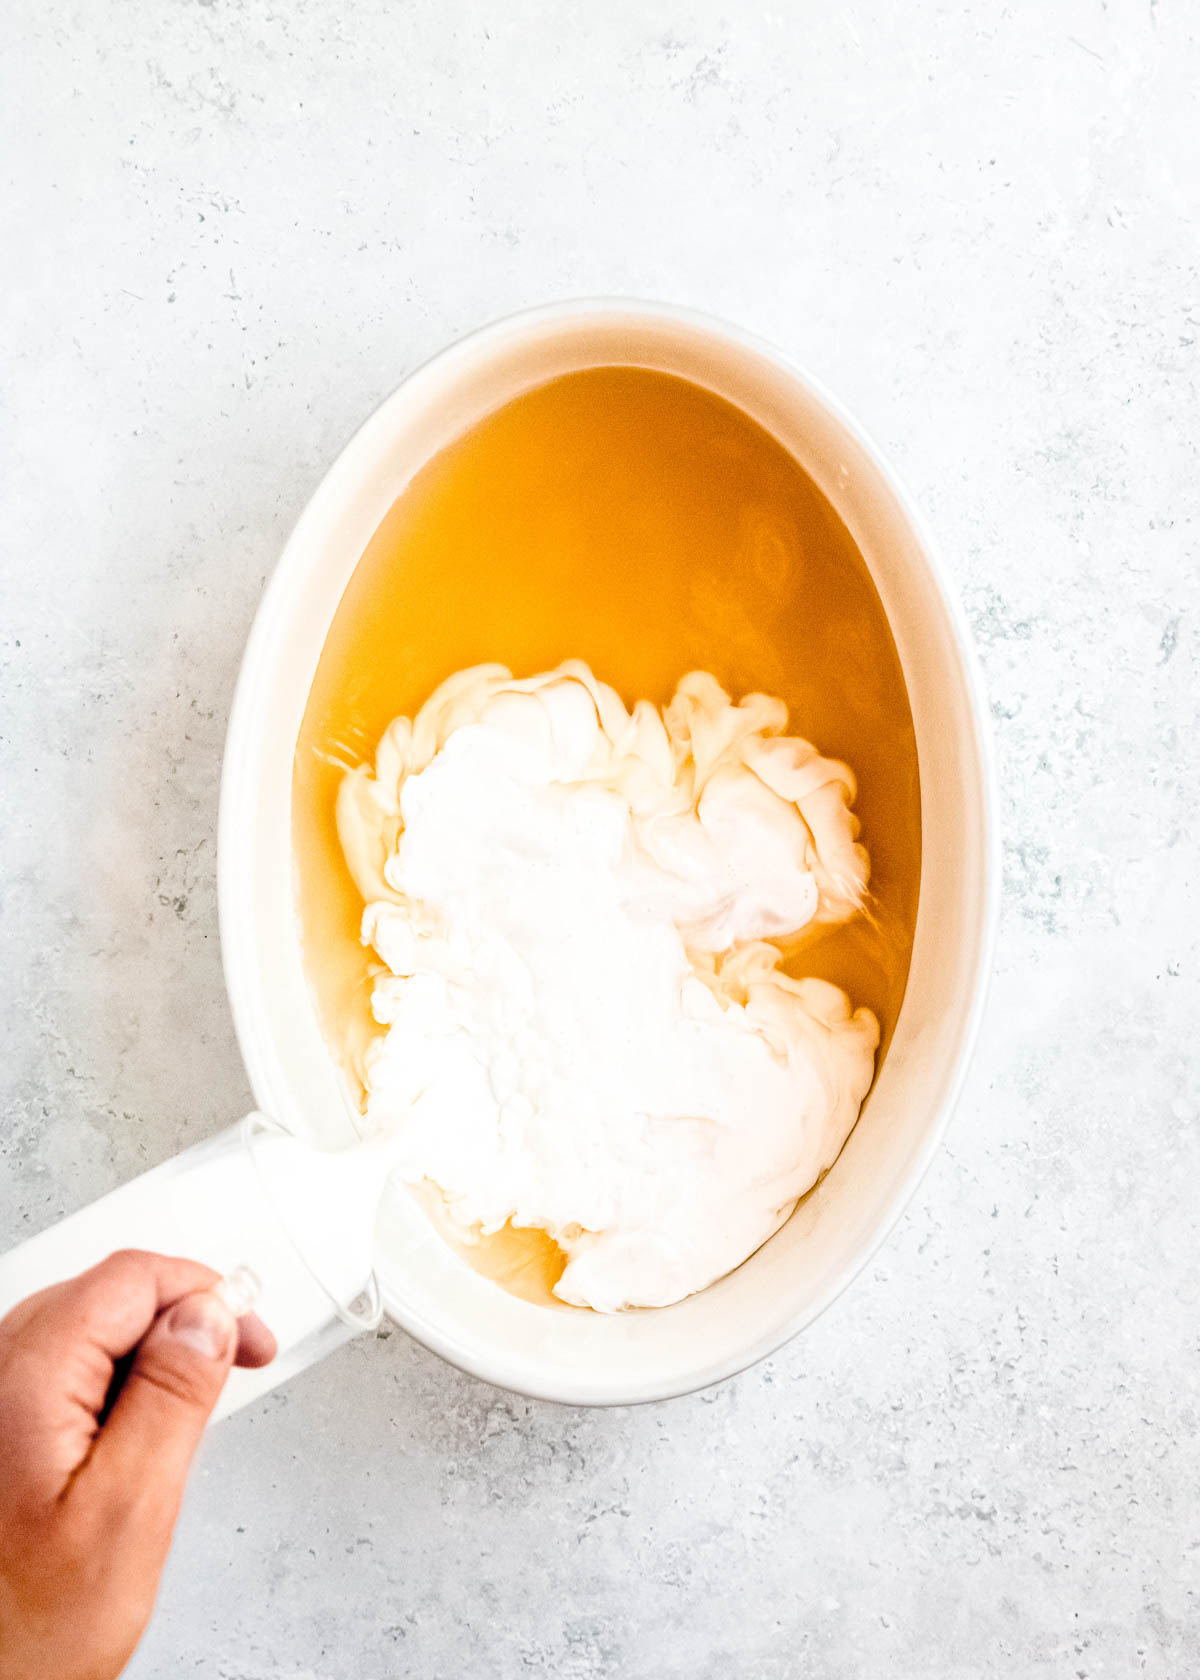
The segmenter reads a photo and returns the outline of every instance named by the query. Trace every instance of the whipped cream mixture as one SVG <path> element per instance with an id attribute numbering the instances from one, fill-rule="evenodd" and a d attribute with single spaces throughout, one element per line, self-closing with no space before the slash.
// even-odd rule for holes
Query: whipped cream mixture
<path id="1" fill-rule="evenodd" d="M 365 1058 L 366 1117 L 406 1181 L 436 1186 L 455 1225 L 469 1241 L 511 1224 L 548 1231 L 568 1257 L 555 1291 L 564 1301 L 605 1311 L 673 1303 L 731 1271 L 770 1236 L 843 1147 L 872 1079 L 878 1024 L 834 985 L 781 972 L 788 941 L 813 922 L 841 921 L 863 910 L 868 858 L 856 839 L 853 773 L 785 731 L 784 703 L 758 694 L 734 704 L 711 675 L 690 673 L 663 712 L 643 700 L 630 709 L 580 661 L 519 681 L 501 666 L 480 666 L 451 677 L 413 719 L 397 719 L 384 734 L 375 765 L 347 776 L 338 801 L 339 837 L 366 905 L 361 932 L 382 963 L 372 1007 L 382 1031 Z"/>

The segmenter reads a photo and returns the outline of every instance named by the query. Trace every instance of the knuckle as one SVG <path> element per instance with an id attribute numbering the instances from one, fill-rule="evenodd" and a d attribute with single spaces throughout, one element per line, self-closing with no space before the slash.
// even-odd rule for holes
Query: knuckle
<path id="1" fill-rule="evenodd" d="M 149 1257 L 144 1251 L 130 1248 L 114 1251 L 92 1268 L 81 1281 L 90 1285 L 92 1291 L 128 1287 L 138 1282 L 145 1276 Z"/>
<path id="2" fill-rule="evenodd" d="M 211 1405 L 213 1398 L 213 1384 L 211 1372 L 198 1370 L 191 1362 L 160 1353 L 154 1360 L 145 1360 L 135 1365 L 130 1372 L 127 1383 L 144 1384 L 179 1404 L 205 1410 Z"/>
<path id="3" fill-rule="evenodd" d="M 119 1272 L 142 1271 L 153 1258 L 148 1251 L 131 1247 L 115 1250 L 101 1263 L 98 1269 Z"/>

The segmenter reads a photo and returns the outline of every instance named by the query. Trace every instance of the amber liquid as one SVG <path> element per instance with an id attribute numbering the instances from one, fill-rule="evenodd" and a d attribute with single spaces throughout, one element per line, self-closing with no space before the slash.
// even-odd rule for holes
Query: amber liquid
<path id="1" fill-rule="evenodd" d="M 499 661 L 523 677 L 581 657 L 626 700 L 669 701 L 679 677 L 693 668 L 712 672 L 735 698 L 756 689 L 786 700 L 790 730 L 851 765 L 859 780 L 856 808 L 871 861 L 871 914 L 806 939 L 786 966 L 836 983 L 881 1020 L 881 1063 L 904 995 L 918 901 L 921 843 L 916 743 L 900 663 L 877 591 L 849 533 L 824 496 L 784 448 L 736 407 L 685 380 L 641 369 L 606 366 L 560 377 L 499 409 L 426 465 L 390 510 L 360 561 L 339 605 L 317 669 L 297 745 L 292 786 L 299 909 L 306 965 L 330 1049 L 352 1075 L 355 1053 L 370 1032 L 370 957 L 358 940 L 362 905 L 342 858 L 333 815 L 343 770 L 368 759 L 392 717 L 414 713 L 444 677 L 473 664 Z M 563 1260 L 542 1233 L 508 1232 L 467 1252 L 474 1263 L 530 1299 L 547 1299 Z"/>

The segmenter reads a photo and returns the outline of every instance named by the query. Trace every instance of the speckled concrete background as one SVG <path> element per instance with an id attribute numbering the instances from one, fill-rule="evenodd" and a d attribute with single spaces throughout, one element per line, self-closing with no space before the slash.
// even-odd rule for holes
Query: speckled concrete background
<path id="1" fill-rule="evenodd" d="M 2 667 L 3 1111 L 0 1231 L 17 1237 L 215 1129 L 248 1102 L 219 975 L 213 865 L 218 769 L 231 686 L 262 582 L 309 491 L 354 425 L 415 363 L 462 330 L 532 300 L 611 289 L 682 300 L 733 317 L 786 345 L 847 399 L 890 451 L 938 528 L 973 621 L 990 682 L 1003 783 L 1007 895 L 989 1021 L 949 1145 L 883 1257 L 803 1341 L 716 1392 L 651 1409 L 586 1414 L 518 1401 L 459 1375 L 395 1335 L 354 1347 L 217 1431 L 208 1443 L 136 1680 L 459 1680 L 488 1675 L 637 1680 L 951 1680 L 1018 1675 L 1190 1677 L 1200 1671 L 1197 1281 L 1197 756 L 1200 70 L 1196 9 L 1184 0 L 798 4 L 265 0 L 14 0 L 3 19 L 7 306 Z"/>

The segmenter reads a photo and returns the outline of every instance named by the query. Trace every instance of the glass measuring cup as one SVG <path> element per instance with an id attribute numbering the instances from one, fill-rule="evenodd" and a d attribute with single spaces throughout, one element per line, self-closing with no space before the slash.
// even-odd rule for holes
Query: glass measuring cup
<path id="1" fill-rule="evenodd" d="M 94 1265 L 118 1248 L 141 1248 L 195 1259 L 251 1288 L 254 1308 L 275 1333 L 279 1350 L 273 1363 L 258 1370 L 232 1370 L 213 1417 L 222 1418 L 378 1324 L 383 1310 L 371 1261 L 371 1233 L 383 1183 L 377 1153 L 363 1148 L 329 1152 L 314 1149 L 268 1117 L 253 1112 L 210 1139 L 185 1150 L 0 1256 L 0 1316 L 31 1294 Z"/>

